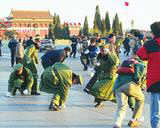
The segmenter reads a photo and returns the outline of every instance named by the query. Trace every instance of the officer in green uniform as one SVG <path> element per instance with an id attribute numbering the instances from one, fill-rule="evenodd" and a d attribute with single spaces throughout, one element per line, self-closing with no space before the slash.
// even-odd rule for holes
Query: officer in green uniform
<path id="1" fill-rule="evenodd" d="M 71 84 L 82 84 L 82 78 L 74 73 L 72 71 L 67 65 L 59 62 L 57 63 L 56 63 L 51 67 L 46 68 L 42 74 L 41 77 L 40 87 L 40 91 L 48 93 L 54 94 L 49 107 L 49 110 L 53 111 L 57 111 L 60 110 L 60 106 L 64 106 L 63 105 L 65 102 L 68 95 L 69 88 L 73 85 Z"/>
<path id="2" fill-rule="evenodd" d="M 95 67 L 95 74 L 98 74 L 95 79 L 94 82 L 89 82 L 93 84 L 91 86 L 90 84 L 89 93 L 95 97 L 95 102 L 98 103 L 94 106 L 97 107 L 98 107 L 102 105 L 103 101 L 115 101 L 115 98 L 113 93 L 112 90 L 116 76 L 117 67 L 119 63 L 119 60 L 116 54 L 113 49 L 110 49 L 109 51 L 110 45 L 106 46 L 102 46 L 99 54 L 97 58 L 97 60 L 99 63 L 100 64 Z"/>
<path id="3" fill-rule="evenodd" d="M 14 68 L 12 73 L 10 75 L 8 83 L 8 92 L 12 95 L 16 95 L 17 88 L 21 93 L 22 95 L 24 91 L 25 92 L 27 91 L 29 95 L 31 93 L 31 89 L 33 84 L 33 77 L 31 71 L 27 68 L 22 66 L 24 65 L 21 64 L 16 64 Z"/>
<path id="4" fill-rule="evenodd" d="M 40 42 L 39 38 L 36 38 L 34 44 L 33 44 L 26 48 L 24 55 L 23 63 L 25 67 L 29 68 L 31 71 L 33 75 L 34 81 L 32 88 L 31 95 L 39 95 L 41 94 L 37 92 L 38 84 L 37 82 L 38 76 L 36 65 L 37 64 L 39 64 L 38 55 L 38 51 L 40 47 L 39 41 Z"/>

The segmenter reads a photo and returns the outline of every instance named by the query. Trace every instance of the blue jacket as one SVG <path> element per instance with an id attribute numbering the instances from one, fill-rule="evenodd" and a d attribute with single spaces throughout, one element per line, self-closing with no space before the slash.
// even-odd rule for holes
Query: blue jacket
<path id="1" fill-rule="evenodd" d="M 59 49 L 57 50 L 53 50 L 49 51 L 41 57 L 42 62 L 45 66 L 45 68 L 53 65 L 57 62 L 63 61 L 60 59 L 64 56 L 65 59 L 65 54 L 63 49 Z"/>
<path id="2" fill-rule="evenodd" d="M 9 42 L 8 47 L 12 50 L 16 50 L 17 44 L 18 44 L 17 40 L 13 39 L 12 38 Z"/>
<path id="3" fill-rule="evenodd" d="M 97 57 L 99 49 L 98 50 L 97 46 L 91 46 L 91 45 L 88 47 L 90 59 L 91 58 Z"/>

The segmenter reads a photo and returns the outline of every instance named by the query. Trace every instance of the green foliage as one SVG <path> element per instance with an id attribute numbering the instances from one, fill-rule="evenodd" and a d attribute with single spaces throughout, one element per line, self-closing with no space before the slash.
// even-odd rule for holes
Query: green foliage
<path id="1" fill-rule="evenodd" d="M 94 23 L 93 30 L 94 28 L 96 33 L 97 31 L 99 32 L 97 33 L 102 32 L 102 25 L 103 27 L 102 23 L 101 18 L 99 7 L 97 4 L 96 9 L 94 20 Z"/>
<path id="2" fill-rule="evenodd" d="M 111 28 L 110 20 L 108 11 L 105 16 L 105 23 L 106 31 L 109 32 Z"/>
<path id="3" fill-rule="evenodd" d="M 89 36 L 88 35 L 89 31 L 88 22 L 87 16 L 86 15 L 84 23 L 83 30 L 82 29 L 83 35 Z"/>
<path id="4" fill-rule="evenodd" d="M 114 33 L 120 33 L 120 26 L 119 21 L 118 14 L 116 14 L 114 19 L 113 22 L 112 29 Z"/>

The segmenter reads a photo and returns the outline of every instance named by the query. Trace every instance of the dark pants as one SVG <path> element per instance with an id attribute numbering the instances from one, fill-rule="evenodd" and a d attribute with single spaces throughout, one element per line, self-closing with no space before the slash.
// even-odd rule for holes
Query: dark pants
<path id="1" fill-rule="evenodd" d="M 74 59 L 76 57 L 77 49 L 76 48 L 72 48 L 72 52 L 70 54 L 70 58 L 73 54 Z"/>
<path id="2" fill-rule="evenodd" d="M 11 66 L 13 67 L 15 62 L 15 58 L 16 50 L 11 50 Z"/>
<path id="3" fill-rule="evenodd" d="M 87 54 L 85 54 L 81 53 L 81 57 L 80 58 L 81 62 L 84 67 L 84 70 L 87 70 L 88 68 L 89 63 L 90 63 L 89 59 L 89 55 Z"/>
<path id="4" fill-rule="evenodd" d="M 99 74 L 95 73 L 94 75 L 90 80 L 85 88 L 87 88 L 89 91 L 93 85 L 94 85 L 97 80 L 97 75 Z"/>
<path id="5" fill-rule="evenodd" d="M 0 46 L 0 56 L 2 56 L 2 50 Z"/>

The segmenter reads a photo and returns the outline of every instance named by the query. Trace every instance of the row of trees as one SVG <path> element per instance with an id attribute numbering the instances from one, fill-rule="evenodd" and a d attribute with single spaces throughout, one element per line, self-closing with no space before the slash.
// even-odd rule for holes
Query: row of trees
<path id="1" fill-rule="evenodd" d="M 98 33 L 104 35 L 108 33 L 114 32 L 115 33 L 122 34 L 123 32 L 122 26 L 122 22 L 119 21 L 119 19 L 118 14 L 116 14 L 113 20 L 112 25 L 111 27 L 110 17 L 109 19 L 109 14 L 110 13 L 106 12 L 105 17 L 103 20 L 101 17 L 100 10 L 98 4 L 96 7 L 96 10 L 94 19 L 93 30 L 92 32 L 94 33 Z M 88 35 L 89 33 L 88 20 L 86 16 L 85 19 L 83 29 L 83 33 L 84 35 Z"/>
<path id="2" fill-rule="evenodd" d="M 91 29 L 89 28 L 88 19 L 86 15 L 83 26 L 80 33 L 84 35 L 97 34 L 105 35 L 112 32 L 116 33 L 121 34 L 123 33 L 122 26 L 122 22 L 120 22 L 118 15 L 119 14 L 116 14 L 113 20 L 112 25 L 111 24 L 109 14 L 110 13 L 106 12 L 105 17 L 103 20 L 101 17 L 100 10 L 98 5 L 97 4 L 94 20 L 93 29 Z M 69 29 L 68 25 L 61 25 L 61 23 L 59 15 L 54 14 L 54 19 L 53 24 L 51 24 L 49 25 L 49 29 L 48 38 L 53 38 L 53 34 L 55 37 L 56 38 L 69 38 Z"/>

